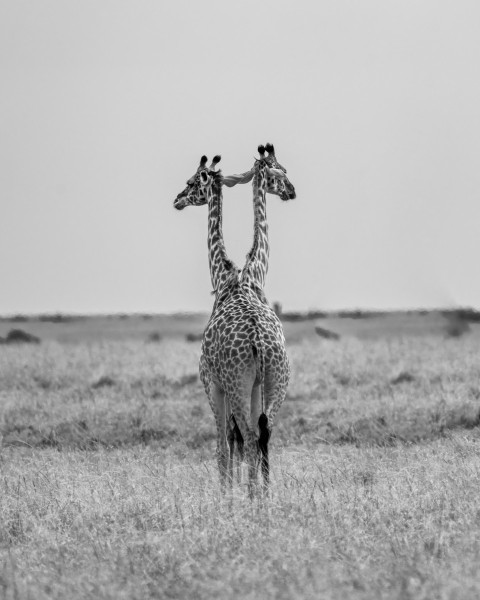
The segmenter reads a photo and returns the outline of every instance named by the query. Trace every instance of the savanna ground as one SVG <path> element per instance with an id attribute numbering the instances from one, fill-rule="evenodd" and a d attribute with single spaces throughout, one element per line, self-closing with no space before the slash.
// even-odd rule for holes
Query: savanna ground
<path id="1" fill-rule="evenodd" d="M 447 337 L 441 315 L 412 318 L 393 316 L 364 321 L 320 320 L 343 335 L 338 342 L 315 337 L 312 323 L 285 323 L 293 372 L 288 397 L 279 414 L 271 443 L 272 482 L 270 499 L 250 501 L 244 487 L 235 486 L 232 498 L 220 493 L 214 456 L 215 434 L 213 419 L 198 377 L 199 342 L 186 343 L 184 333 L 202 328 L 202 319 L 97 319 L 68 323 L 0 323 L 0 336 L 16 325 L 43 338 L 40 345 L 0 345 L 0 427 L 4 438 L 0 456 L 0 599 L 106 599 L 189 598 L 456 599 L 480 597 L 480 332 L 477 325 L 460 337 Z"/>

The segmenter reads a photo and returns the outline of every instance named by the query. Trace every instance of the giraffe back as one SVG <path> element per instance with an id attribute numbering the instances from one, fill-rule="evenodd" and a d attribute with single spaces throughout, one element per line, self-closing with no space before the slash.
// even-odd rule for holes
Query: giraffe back
<path id="1" fill-rule="evenodd" d="M 255 383 L 261 383 L 263 378 L 269 375 L 288 381 L 289 375 L 289 367 L 282 325 L 274 311 L 253 292 L 250 288 L 237 283 L 222 297 L 218 297 L 203 337 L 201 369 L 205 372 L 201 379 L 212 380 L 224 390 L 236 385 L 245 371 L 255 369 Z"/>

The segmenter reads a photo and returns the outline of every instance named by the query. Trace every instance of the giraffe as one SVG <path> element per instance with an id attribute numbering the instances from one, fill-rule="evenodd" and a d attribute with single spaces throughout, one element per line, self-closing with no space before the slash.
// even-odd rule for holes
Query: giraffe
<path id="1" fill-rule="evenodd" d="M 270 307 L 263 292 L 268 268 L 269 250 L 268 229 L 266 213 L 266 193 L 277 195 L 284 201 L 295 199 L 296 195 L 295 189 L 286 176 L 287 171 L 276 159 L 274 146 L 268 142 L 265 146 L 261 145 L 257 148 L 260 156 L 250 171 L 242 175 L 225 177 L 224 184 L 230 187 L 237 183 L 244 183 L 253 178 L 254 232 L 253 244 L 246 258 L 246 262 L 240 277 L 241 286 L 257 296 L 264 305 L 263 317 L 270 331 L 284 347 L 285 343 L 282 326 L 278 317 Z M 260 385 L 260 390 L 253 388 L 262 394 L 261 403 L 267 415 L 259 417 L 261 462 L 264 484 L 268 487 L 269 471 L 268 444 L 275 417 L 285 397 L 289 376 L 288 357 L 279 355 L 280 359 L 275 368 L 270 369 L 272 373 L 267 373 L 267 387 L 265 395 L 265 384 Z M 285 378 L 283 370 L 288 373 L 285 385 Z"/>
<path id="2" fill-rule="evenodd" d="M 200 158 L 200 163 L 195 174 L 187 182 L 187 187 L 175 198 L 174 207 L 178 210 L 183 210 L 187 205 L 199 206 L 207 204 L 209 208 L 208 227 L 209 269 L 214 293 L 219 292 L 228 281 L 237 278 L 240 270 L 228 257 L 225 247 L 222 229 L 222 176 L 221 171 L 216 171 L 215 167 L 221 160 L 221 155 L 216 155 L 213 159 L 211 165 L 207 168 L 206 164 L 208 160 L 205 155 Z"/>
<path id="3" fill-rule="evenodd" d="M 235 284 L 238 280 L 240 269 L 228 257 L 225 247 L 222 228 L 222 206 L 223 202 L 222 189 L 223 178 L 221 172 L 214 169 L 220 161 L 222 156 L 216 155 L 213 159 L 211 165 L 207 168 L 206 164 L 208 160 L 205 155 L 200 158 L 200 163 L 195 174 L 187 182 L 187 187 L 175 198 L 174 207 L 178 210 L 182 210 L 187 206 L 201 206 L 208 203 L 208 246 L 210 275 L 214 294 L 216 299 L 212 314 L 216 313 L 217 301 L 224 288 Z M 221 476 L 221 482 L 224 487 L 226 473 L 224 464 L 226 451 L 225 442 L 227 435 L 229 448 L 228 467 L 230 479 L 232 475 L 234 447 L 236 440 L 239 456 L 243 458 L 243 439 L 231 411 L 226 418 L 214 389 L 211 371 L 205 362 L 205 355 L 203 348 L 206 340 L 203 340 L 199 369 L 202 382 L 216 421 L 217 437 L 217 459 Z"/>
<path id="4" fill-rule="evenodd" d="M 268 142 L 265 146 L 261 145 L 257 148 L 261 158 L 256 160 L 252 169 L 253 173 L 254 235 L 253 244 L 246 258 L 246 263 L 242 271 L 241 278 L 242 283 L 249 286 L 258 292 L 263 291 L 268 270 L 269 249 L 268 230 L 266 211 L 266 193 L 277 195 L 284 201 L 296 198 L 295 188 L 286 176 L 287 170 L 276 160 L 274 146 Z M 227 177 L 226 186 L 230 181 Z M 268 153 L 266 157 L 264 152 Z"/>
<path id="5" fill-rule="evenodd" d="M 264 245 L 259 244 L 260 237 L 266 240 L 266 213 L 256 215 L 254 241 L 242 277 L 226 255 L 221 230 L 221 213 L 222 195 L 216 184 L 221 181 L 229 187 L 250 181 L 257 171 L 262 172 L 261 185 L 253 183 L 255 188 L 294 198 L 294 187 L 285 183 L 285 171 L 273 165 L 274 152 L 272 146 L 267 159 L 261 158 L 258 165 L 243 175 L 221 178 L 220 172 L 215 174 L 205 168 L 207 160 L 203 157 L 195 175 L 187 183 L 187 188 L 178 196 L 173 205 L 180 210 L 188 205 L 209 204 L 209 219 L 208 240 L 212 282 L 222 280 L 221 285 L 214 284 L 215 300 L 212 313 L 204 333 L 200 363 L 200 373 L 217 425 L 217 458 L 222 488 L 233 480 L 233 455 L 235 438 L 240 446 L 244 443 L 249 475 L 249 492 L 252 497 L 256 486 L 257 472 L 261 454 L 264 489 L 268 490 L 269 476 L 268 443 L 276 414 L 286 394 L 290 372 L 282 326 L 264 298 L 263 291 L 268 255 Z M 218 278 L 212 271 L 212 267 L 222 269 L 227 265 L 227 275 Z M 264 273 L 258 282 L 254 279 L 259 273 Z M 265 266 L 252 269 L 257 263 Z M 220 255 L 222 260 L 213 260 Z M 230 450 L 227 454 L 227 439 Z M 235 437 L 235 427 L 239 431 Z M 261 194 L 264 203 L 265 193 Z"/>

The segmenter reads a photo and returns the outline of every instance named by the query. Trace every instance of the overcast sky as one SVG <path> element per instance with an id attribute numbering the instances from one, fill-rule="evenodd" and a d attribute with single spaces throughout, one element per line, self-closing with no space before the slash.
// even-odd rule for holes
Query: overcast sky
<path id="1" fill-rule="evenodd" d="M 196 168 L 201 155 L 222 154 L 221 168 L 226 175 L 250 169 L 259 143 L 272 142 L 297 191 L 297 200 L 286 203 L 271 195 L 268 199 L 271 252 L 266 292 L 270 301 L 281 301 L 285 310 L 316 308 L 397 308 L 472 305 L 480 309 L 480 76 L 480 3 L 476 1 L 407 0 L 317 1 L 189 1 L 57 0 L 0 2 L 0 312 L 86 312 L 210 310 L 212 302 L 206 242 L 207 207 L 174 211 L 172 203 Z M 241 266 L 254 236 L 251 184 L 224 191 L 224 232 L 229 255 Z"/>

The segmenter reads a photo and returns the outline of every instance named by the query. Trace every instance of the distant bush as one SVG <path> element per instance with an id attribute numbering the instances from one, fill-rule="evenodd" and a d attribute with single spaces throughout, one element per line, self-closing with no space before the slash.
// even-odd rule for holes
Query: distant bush
<path id="1" fill-rule="evenodd" d="M 7 344 L 30 343 L 39 344 L 41 339 L 20 329 L 13 329 L 8 332 L 7 336 L 1 343 Z"/>
<path id="2" fill-rule="evenodd" d="M 181 377 L 176 385 L 180 387 L 195 384 L 198 380 L 198 375 L 195 373 L 191 374 L 186 374 Z"/>
<path id="3" fill-rule="evenodd" d="M 306 315 L 307 319 L 312 319 L 327 318 L 329 314 L 323 311 L 315 310 L 310 310 Z"/>
<path id="4" fill-rule="evenodd" d="M 321 327 L 317 326 L 315 328 L 315 332 L 321 337 L 327 339 L 335 340 L 339 340 L 341 336 L 337 333 Z"/>
<path id="5" fill-rule="evenodd" d="M 458 319 L 467 322 L 480 323 L 480 312 L 474 309 L 468 308 L 463 308 L 452 311 L 445 311 L 444 316 L 453 315 Z"/>
<path id="6" fill-rule="evenodd" d="M 273 310 L 278 317 L 280 318 L 282 314 L 282 304 L 279 302 L 274 302 L 273 305 Z"/>
<path id="7" fill-rule="evenodd" d="M 470 331 L 470 326 L 467 320 L 463 319 L 459 314 L 453 313 L 446 316 L 445 334 L 448 337 L 458 338 Z"/>
<path id="8" fill-rule="evenodd" d="M 158 332 L 153 332 L 149 334 L 147 338 L 147 342 L 152 343 L 157 343 L 161 341 L 162 339 L 162 335 Z"/>
<path id="9" fill-rule="evenodd" d="M 18 314 L 19 315 L 15 315 L 6 319 L 7 320 L 11 322 L 28 322 L 30 319 L 30 317 L 26 315 Z"/>
<path id="10" fill-rule="evenodd" d="M 67 315 L 60 313 L 55 313 L 53 314 L 46 314 L 38 316 L 38 320 L 42 322 L 61 323 L 68 323 L 78 321 L 84 319 L 85 317 L 73 315 Z"/>
<path id="11" fill-rule="evenodd" d="M 101 376 L 97 381 L 93 383 L 91 387 L 94 389 L 97 389 L 105 387 L 111 387 L 115 385 L 115 381 L 112 377 L 108 376 Z"/>
<path id="12" fill-rule="evenodd" d="M 384 311 L 374 311 L 376 310 L 366 311 L 357 309 L 355 310 L 345 310 L 337 312 L 337 316 L 341 318 L 362 319 L 386 316 L 388 313 Z"/>
<path id="13" fill-rule="evenodd" d="M 402 371 L 397 376 L 393 378 L 390 382 L 392 385 L 398 385 L 404 383 L 410 383 L 414 381 L 415 381 L 415 377 L 410 373 L 407 371 Z"/>
<path id="14" fill-rule="evenodd" d="M 281 319 L 286 322 L 298 322 L 318 319 L 325 318 L 329 315 L 326 312 L 317 310 L 312 310 L 307 312 L 286 312 L 281 314 Z"/>
<path id="15" fill-rule="evenodd" d="M 281 318 L 283 321 L 290 322 L 295 322 L 299 321 L 306 320 L 306 316 L 304 314 L 296 312 L 284 312 L 286 313 L 282 313 Z"/>
<path id="16" fill-rule="evenodd" d="M 194 342 L 201 341 L 203 338 L 203 333 L 187 333 L 185 337 L 186 341 L 190 342 Z"/>
<path id="17" fill-rule="evenodd" d="M 338 311 L 337 316 L 341 318 L 347 318 L 358 319 L 362 318 L 366 315 L 363 311 L 357 310 L 345 310 L 341 311 Z"/>

